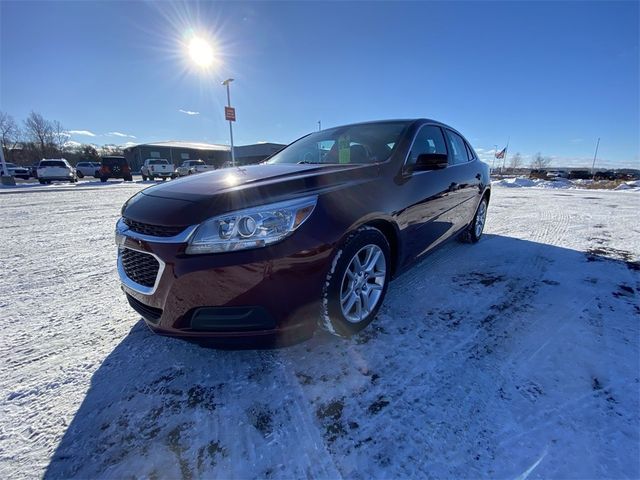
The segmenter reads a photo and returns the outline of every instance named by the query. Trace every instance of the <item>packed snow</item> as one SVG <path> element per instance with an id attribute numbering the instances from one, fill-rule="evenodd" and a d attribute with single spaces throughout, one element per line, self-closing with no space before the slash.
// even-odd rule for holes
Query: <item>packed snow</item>
<path id="1" fill-rule="evenodd" d="M 640 303 L 639 192 L 494 187 L 484 239 L 476 245 L 449 243 L 392 282 L 379 316 L 369 328 L 348 341 L 322 332 L 306 343 L 271 351 L 219 351 L 152 334 L 126 302 L 116 275 L 113 230 L 122 202 L 145 185 L 114 182 L 102 185 L 18 188 L 0 190 L 0 327 L 0 478 L 9 478 L 323 478 L 640 478 Z"/>
<path id="2" fill-rule="evenodd" d="M 584 188 L 595 189 L 603 189 L 600 185 L 608 183 L 604 182 L 589 180 L 571 180 L 560 177 L 549 180 L 541 179 L 534 179 L 523 177 L 514 177 L 510 178 L 504 178 L 493 182 L 492 185 L 501 187 L 514 188 L 533 187 L 551 189 L 580 189 Z M 615 190 L 625 190 L 640 191 L 640 180 L 624 182 L 612 189 Z"/>

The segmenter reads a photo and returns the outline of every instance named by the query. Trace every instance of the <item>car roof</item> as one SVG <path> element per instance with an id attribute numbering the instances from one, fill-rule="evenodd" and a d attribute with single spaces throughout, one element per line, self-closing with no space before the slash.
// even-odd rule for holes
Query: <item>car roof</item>
<path id="1" fill-rule="evenodd" d="M 326 129 L 340 128 L 361 125 L 365 125 L 385 123 L 408 123 L 414 126 L 418 124 L 423 124 L 427 123 L 432 124 L 436 124 L 440 126 L 445 127 L 457 132 L 456 129 L 442 122 L 435 120 L 427 118 L 407 118 L 403 119 L 396 119 L 378 120 L 359 122 L 349 124 L 339 125 L 333 126 Z"/>

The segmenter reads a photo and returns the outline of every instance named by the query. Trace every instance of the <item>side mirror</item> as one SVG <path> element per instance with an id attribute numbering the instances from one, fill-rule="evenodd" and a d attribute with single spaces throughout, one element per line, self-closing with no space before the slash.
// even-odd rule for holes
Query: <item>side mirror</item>
<path id="1" fill-rule="evenodd" d="M 425 153 L 419 155 L 413 168 L 413 171 L 423 171 L 443 169 L 448 166 L 448 158 L 446 154 L 434 153 Z"/>

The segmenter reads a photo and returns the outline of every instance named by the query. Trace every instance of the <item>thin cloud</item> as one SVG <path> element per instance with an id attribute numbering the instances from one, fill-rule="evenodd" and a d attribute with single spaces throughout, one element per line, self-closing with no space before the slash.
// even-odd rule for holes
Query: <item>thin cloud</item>
<path id="1" fill-rule="evenodd" d="M 106 135 L 110 136 L 114 136 L 124 138 L 136 138 L 135 136 L 131 135 L 116 131 L 112 132 L 110 132 Z"/>
<path id="2" fill-rule="evenodd" d="M 96 134 L 90 131 L 86 130 L 69 130 L 68 133 L 72 135 L 78 135 L 85 136 L 94 137 L 97 135 Z"/>
<path id="3" fill-rule="evenodd" d="M 200 113 L 201 112 L 187 110 L 179 109 L 179 112 L 192 116 L 193 115 L 199 115 Z"/>

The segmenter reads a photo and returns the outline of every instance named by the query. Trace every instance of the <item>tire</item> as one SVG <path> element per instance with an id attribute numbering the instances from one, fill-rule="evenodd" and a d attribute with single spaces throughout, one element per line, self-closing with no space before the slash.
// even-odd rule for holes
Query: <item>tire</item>
<path id="1" fill-rule="evenodd" d="M 84 178 L 84 174 L 80 171 L 77 171 L 77 177 L 80 179 Z"/>
<path id="2" fill-rule="evenodd" d="M 109 177 L 101 177 L 100 179 L 102 183 L 103 183 L 107 182 L 108 178 Z"/>
<path id="3" fill-rule="evenodd" d="M 484 227 L 486 223 L 486 216 L 488 208 L 488 201 L 487 197 L 483 197 L 477 209 L 472 221 L 460 235 L 459 239 L 465 243 L 477 243 L 480 239 L 483 233 Z"/>
<path id="4" fill-rule="evenodd" d="M 46 183 L 45 180 L 40 179 L 39 182 L 41 184 L 45 184 Z"/>
<path id="5" fill-rule="evenodd" d="M 357 333 L 369 325 L 376 315 L 384 299 L 390 279 L 390 248 L 386 237 L 377 229 L 365 226 L 353 232 L 336 252 L 323 289 L 321 327 L 333 334 L 342 337 L 348 337 Z M 368 304 L 367 309 L 362 310 L 363 298 Z"/>
<path id="6" fill-rule="evenodd" d="M 149 180 L 154 181 L 155 179 L 155 177 L 151 176 L 149 176 Z"/>
<path id="7" fill-rule="evenodd" d="M 163 182 L 166 181 L 166 177 L 163 176 L 162 179 Z"/>
<path id="8" fill-rule="evenodd" d="M 93 178 L 97 178 L 96 179 L 100 177 L 100 175 L 99 171 L 95 171 L 93 176 L 95 177 Z"/>
<path id="9" fill-rule="evenodd" d="M 133 179 L 132 180 L 132 175 L 126 175 L 128 176 L 124 177 L 124 181 L 129 181 L 130 183 Z"/>
<path id="10" fill-rule="evenodd" d="M 143 174 L 142 176 L 142 180 L 145 181 L 147 181 L 147 176 Z"/>

